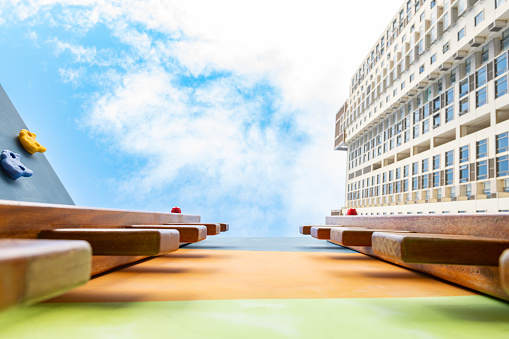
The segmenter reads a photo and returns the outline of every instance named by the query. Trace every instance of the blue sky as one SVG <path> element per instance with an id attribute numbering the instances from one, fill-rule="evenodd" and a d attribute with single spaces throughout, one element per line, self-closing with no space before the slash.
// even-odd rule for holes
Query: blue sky
<path id="1" fill-rule="evenodd" d="M 349 79 L 398 8 L 400 1 L 312 1 L 96 1 L 92 0 L 54 1 L 0 1 L 0 82 L 30 129 L 38 135 L 37 140 L 48 148 L 46 155 L 77 205 L 166 212 L 177 205 L 186 213 L 201 215 L 203 221 L 230 222 L 232 236 L 296 236 L 299 224 L 321 224 L 332 209 L 340 208 L 344 204 L 345 154 L 333 150 L 335 112 L 347 98 Z M 360 14 L 366 6 L 371 7 L 370 13 Z"/>

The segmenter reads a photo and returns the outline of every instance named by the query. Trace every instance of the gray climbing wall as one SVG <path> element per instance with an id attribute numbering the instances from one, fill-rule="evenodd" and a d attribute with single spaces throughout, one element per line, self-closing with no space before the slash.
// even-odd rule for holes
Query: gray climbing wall
<path id="1" fill-rule="evenodd" d="M 23 129 L 28 129 L 24 122 L 0 84 L 0 152 L 7 149 L 21 155 L 21 162 L 34 172 L 33 176 L 28 178 L 23 177 L 16 180 L 11 179 L 0 167 L 0 199 L 33 202 L 37 202 L 61 204 L 74 205 L 73 201 L 48 161 L 44 154 L 38 153 L 32 155 L 25 150 L 18 140 L 18 134 Z"/>

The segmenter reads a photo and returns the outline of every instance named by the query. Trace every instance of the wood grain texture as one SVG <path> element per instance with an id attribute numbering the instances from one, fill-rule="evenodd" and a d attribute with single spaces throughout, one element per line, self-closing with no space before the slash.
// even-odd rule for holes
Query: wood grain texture
<path id="1" fill-rule="evenodd" d="M 171 223 L 199 222 L 201 216 L 170 213 L 146 212 L 80 207 L 65 205 L 57 205 L 0 200 L 0 238 L 29 238 L 36 239 L 39 232 L 43 230 L 63 228 L 124 228 L 129 225 L 147 225 Z"/>
<path id="2" fill-rule="evenodd" d="M 333 228 L 331 231 L 330 238 L 331 242 L 338 244 L 342 246 L 363 246 L 370 247 L 372 243 L 372 234 L 375 232 L 382 232 L 388 230 L 374 229 L 367 229 L 359 227 L 341 227 L 339 228 Z M 388 232 L 404 233 L 408 233 L 408 231 L 390 231 Z"/>
<path id="3" fill-rule="evenodd" d="M 43 230 L 66 228 L 124 228 L 129 225 L 133 225 L 195 222 L 200 222 L 200 216 L 183 214 L 150 212 L 80 207 L 64 205 L 22 202 L 16 201 L 0 200 L 0 238 L 14 238 L 37 239 L 39 232 Z M 92 260 L 92 274 L 94 275 L 122 265 L 125 265 L 144 258 L 144 256 L 121 256 L 117 257 L 105 256 L 95 256 Z"/>
<path id="4" fill-rule="evenodd" d="M 509 214 L 460 214 L 458 215 L 405 215 L 383 216 L 330 216 L 326 217 L 326 222 L 327 226 L 334 225 L 340 225 L 352 227 L 362 227 L 370 229 L 405 230 L 420 233 L 441 234 L 464 235 L 503 239 L 509 239 Z"/>
<path id="5" fill-rule="evenodd" d="M 93 255 L 133 256 L 153 256 L 176 251 L 179 247 L 179 231 L 168 229 L 163 230 L 147 229 L 82 229 L 67 229 L 47 230 L 40 232 L 39 239 L 55 239 L 78 240 L 84 240 L 91 244 Z"/>
<path id="6" fill-rule="evenodd" d="M 0 242 L 0 310 L 19 304 L 41 301 L 53 297 L 85 283 L 90 279 L 91 265 L 91 247 L 86 241 L 3 239 Z"/>
<path id="7" fill-rule="evenodd" d="M 194 223 L 196 224 L 190 223 L 166 223 L 163 225 L 152 225 L 151 227 L 159 229 L 167 229 L 166 225 L 167 226 L 173 226 L 177 225 L 181 226 L 190 225 L 202 225 L 206 227 L 207 229 L 207 236 L 215 235 L 220 234 L 221 230 L 221 225 L 217 223 Z"/>
<path id="8" fill-rule="evenodd" d="M 220 232 L 225 232 L 229 230 L 229 224 L 225 223 L 195 223 L 191 222 L 189 223 L 185 222 L 187 223 L 167 223 L 164 225 L 200 225 L 210 227 L 212 232 L 214 225 L 219 225 L 220 227 Z"/>
<path id="9" fill-rule="evenodd" d="M 333 227 L 322 226 L 318 227 L 314 226 L 316 227 L 311 227 L 310 231 L 310 235 L 314 238 L 322 240 L 329 240 L 331 236 L 331 230 Z"/>
<path id="10" fill-rule="evenodd" d="M 372 236 L 372 245 L 374 253 L 381 254 L 408 263 L 456 265 L 497 266 L 499 261 L 499 257 L 505 249 L 509 248 L 509 239 L 498 239 L 456 235 L 409 233 L 411 234 L 395 233 L 374 232 Z"/>
<path id="11" fill-rule="evenodd" d="M 185 243 L 195 243 L 206 239 L 207 235 L 207 227 L 202 225 L 167 225 L 164 229 L 170 229 L 177 230 L 180 235 L 180 242 Z M 154 229 L 149 225 L 134 225 L 126 228 L 145 229 Z M 154 226 L 160 226 L 159 224 Z"/>
<path id="12" fill-rule="evenodd" d="M 499 261 L 500 273 L 500 279 L 502 288 L 504 289 L 507 294 L 509 294 L 509 250 L 505 250 L 501 256 Z"/>
<path id="13" fill-rule="evenodd" d="M 311 228 L 314 227 L 322 227 L 326 228 L 337 227 L 346 227 L 342 225 L 301 225 L 299 228 L 299 232 L 304 235 L 311 235 Z"/>

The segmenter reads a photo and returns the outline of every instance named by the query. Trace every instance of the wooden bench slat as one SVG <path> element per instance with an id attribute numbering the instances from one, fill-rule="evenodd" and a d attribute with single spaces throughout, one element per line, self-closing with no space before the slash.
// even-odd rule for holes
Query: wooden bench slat
<path id="1" fill-rule="evenodd" d="M 221 230 L 221 225 L 217 223 L 166 223 L 162 225 L 152 225 L 151 227 L 159 229 L 167 229 L 166 225 L 167 226 L 176 226 L 176 225 L 180 226 L 191 225 L 191 226 L 196 225 L 202 225 L 207 227 L 207 236 L 215 235 L 220 234 Z"/>
<path id="2" fill-rule="evenodd" d="M 167 225 L 164 229 L 173 229 L 178 231 L 180 235 L 180 242 L 189 243 L 195 243 L 206 239 L 207 235 L 207 227 L 202 225 Z M 133 225 L 126 228 L 145 229 L 155 229 L 150 225 Z M 153 225 L 156 226 L 161 226 L 159 225 Z"/>
<path id="3" fill-rule="evenodd" d="M 165 225 L 199 225 L 213 227 L 213 225 L 220 225 L 220 232 L 225 232 L 229 230 L 229 224 L 227 223 L 199 223 L 191 222 L 189 223 L 165 223 Z"/>
<path id="4" fill-rule="evenodd" d="M 1 239 L 0 244 L 0 310 L 19 304 L 41 301 L 63 293 L 77 286 L 84 284 L 90 279 L 92 255 L 91 247 L 86 241 L 8 239 Z"/>
<path id="5" fill-rule="evenodd" d="M 342 228 L 342 226 L 312 226 L 310 229 L 310 235 L 314 238 L 322 240 L 330 240 L 331 236 L 331 229 L 336 228 Z"/>
<path id="6" fill-rule="evenodd" d="M 39 233 L 39 239 L 53 239 L 84 240 L 89 242 L 92 248 L 93 255 L 137 256 L 153 256 L 176 251 L 179 247 L 179 234 L 178 230 L 132 229 L 91 229 L 79 228 L 81 229 L 64 229 L 46 230 Z"/>
<path id="7" fill-rule="evenodd" d="M 372 236 L 372 245 L 373 251 L 377 254 L 382 255 L 408 263 L 433 264 L 462 265 L 491 266 L 497 266 L 502 252 L 509 247 L 509 240 L 458 235 L 433 234 L 413 233 L 406 234 L 400 233 L 394 233 L 374 232 Z"/>
<path id="8" fill-rule="evenodd" d="M 346 227 L 342 225 L 301 225 L 299 228 L 299 232 L 304 235 L 311 235 L 311 229 L 314 227 L 331 228 L 342 227 Z M 349 226 L 352 227 L 354 226 Z"/>
<path id="9" fill-rule="evenodd" d="M 499 264 L 500 276 L 501 284 L 506 293 L 509 294 L 509 249 L 504 251 L 499 260 Z"/>
<path id="10" fill-rule="evenodd" d="M 406 231 L 399 231 L 375 229 L 367 229 L 359 227 L 340 227 L 342 228 L 331 229 L 330 240 L 331 241 L 342 246 L 357 246 L 370 247 L 372 244 L 372 234 L 375 232 L 381 232 L 410 233 Z"/>

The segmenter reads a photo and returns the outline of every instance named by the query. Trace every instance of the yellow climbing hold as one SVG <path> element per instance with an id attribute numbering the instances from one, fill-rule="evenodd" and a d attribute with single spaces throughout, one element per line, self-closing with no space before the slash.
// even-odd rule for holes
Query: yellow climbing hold
<path id="1" fill-rule="evenodd" d="M 27 151 L 31 154 L 38 152 L 42 153 L 46 151 L 45 147 L 41 145 L 35 140 L 36 134 L 29 131 L 25 129 L 22 129 L 19 134 L 18 138 L 20 142 L 25 149 Z"/>

